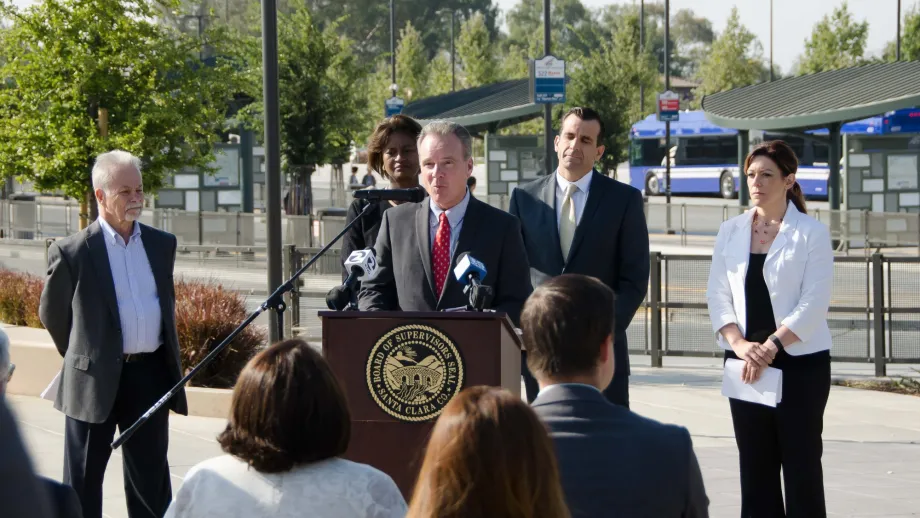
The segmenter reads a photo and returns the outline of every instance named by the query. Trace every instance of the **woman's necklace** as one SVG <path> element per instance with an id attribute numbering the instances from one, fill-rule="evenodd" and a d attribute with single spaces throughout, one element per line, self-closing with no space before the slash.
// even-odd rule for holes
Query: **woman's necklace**
<path id="1" fill-rule="evenodd" d="M 761 245 L 765 245 L 768 240 L 772 241 L 778 233 L 780 224 L 782 223 L 782 219 L 772 223 L 765 220 L 761 220 L 756 212 L 754 215 L 753 228 L 756 240 L 757 238 Z"/>

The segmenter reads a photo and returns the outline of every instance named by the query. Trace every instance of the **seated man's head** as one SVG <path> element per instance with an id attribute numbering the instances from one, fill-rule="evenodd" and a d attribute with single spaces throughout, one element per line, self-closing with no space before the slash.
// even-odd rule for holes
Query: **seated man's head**
<path id="1" fill-rule="evenodd" d="M 604 390 L 611 382 L 614 371 L 613 338 L 615 319 L 614 292 L 596 278 L 574 274 L 565 274 L 554 278 L 538 287 L 525 303 L 521 318 L 521 324 L 529 368 L 542 387 L 560 383 L 584 383 Z"/>
<path id="2" fill-rule="evenodd" d="M 259 472 L 268 473 L 286 472 L 295 467 L 339 456 L 345 453 L 350 439 L 350 414 L 344 394 L 337 380 L 322 355 L 302 340 L 292 339 L 272 345 L 251 359 L 240 374 L 233 392 L 229 423 L 217 439 L 223 450 L 247 463 Z"/>

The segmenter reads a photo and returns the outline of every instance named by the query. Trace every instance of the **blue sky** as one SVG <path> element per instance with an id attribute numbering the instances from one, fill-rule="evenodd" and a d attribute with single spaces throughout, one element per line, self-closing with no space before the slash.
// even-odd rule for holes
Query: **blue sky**
<path id="1" fill-rule="evenodd" d="M 784 73 L 788 73 L 795 60 L 804 51 L 804 41 L 819 20 L 843 2 L 837 0 L 773 0 L 774 24 L 773 54 L 775 63 L 779 65 Z M 768 59 L 769 45 L 769 22 L 770 0 L 670 0 L 670 9 L 674 11 L 684 8 L 692 9 L 696 14 L 710 18 L 717 33 L 723 30 L 732 7 L 737 5 L 742 23 L 758 37 L 764 49 L 764 57 Z M 897 0 L 849 0 L 848 5 L 857 20 L 869 21 L 869 33 L 866 51 L 871 54 L 880 54 L 886 43 L 895 38 L 897 18 Z M 609 4 L 638 4 L 639 1 L 581 0 L 588 8 L 599 8 Z M 519 0 L 494 0 L 505 13 L 516 5 Z M 918 0 L 902 0 L 902 17 Z"/>

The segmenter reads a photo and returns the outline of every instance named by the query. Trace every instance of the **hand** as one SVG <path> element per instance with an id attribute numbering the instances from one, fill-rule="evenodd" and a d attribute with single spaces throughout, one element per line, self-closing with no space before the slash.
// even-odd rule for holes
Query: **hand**
<path id="1" fill-rule="evenodd" d="M 764 368 L 772 362 L 775 352 L 771 354 L 767 348 L 762 344 L 741 339 L 737 339 L 731 346 L 736 355 L 745 362 L 754 364 L 762 368 Z"/>
<path id="2" fill-rule="evenodd" d="M 765 368 L 766 367 L 760 367 L 753 363 L 749 362 L 745 362 L 744 366 L 742 368 L 741 378 L 743 383 L 750 384 L 755 382 L 759 379 Z"/>

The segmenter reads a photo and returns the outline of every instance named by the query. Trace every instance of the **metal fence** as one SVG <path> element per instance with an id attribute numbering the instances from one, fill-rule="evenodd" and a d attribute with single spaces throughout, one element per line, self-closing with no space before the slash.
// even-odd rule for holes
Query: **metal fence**
<path id="1" fill-rule="evenodd" d="M 172 209 L 147 209 L 141 218 L 143 222 L 175 234 L 181 244 L 195 245 L 265 247 L 267 239 L 265 214 L 181 211 Z M 920 213 L 880 213 L 865 211 L 846 211 L 812 210 L 811 214 L 829 226 L 832 237 L 838 245 L 837 250 L 891 248 L 914 248 L 920 256 Z M 31 239 L 67 236 L 79 229 L 79 205 L 55 201 L 16 201 L 0 200 L 0 237 Z M 650 234 L 679 234 L 681 245 L 687 245 L 689 236 L 715 236 L 722 222 L 743 212 L 744 208 L 737 205 L 703 205 L 646 203 L 645 214 Z M 283 242 L 301 247 L 323 246 L 342 229 L 345 223 L 344 216 L 321 209 L 316 216 L 282 216 Z M 502 210 L 508 210 L 509 197 L 505 195 L 489 195 L 482 200 Z"/>
<path id="2" fill-rule="evenodd" d="M 828 316 L 828 323 L 833 337 L 832 358 L 836 361 L 875 363 L 877 375 L 884 376 L 887 363 L 920 363 L 920 257 L 887 257 L 880 254 L 874 254 L 868 257 L 835 257 L 833 294 Z M 665 255 L 653 251 L 651 255 L 651 272 L 648 296 L 627 330 L 628 342 L 631 354 L 649 354 L 653 366 L 661 366 L 663 356 L 720 356 L 724 353 L 716 344 L 707 309 L 706 290 L 711 257 L 702 255 Z"/>

